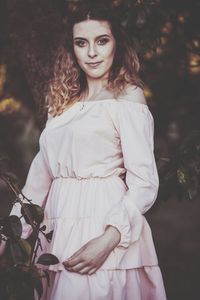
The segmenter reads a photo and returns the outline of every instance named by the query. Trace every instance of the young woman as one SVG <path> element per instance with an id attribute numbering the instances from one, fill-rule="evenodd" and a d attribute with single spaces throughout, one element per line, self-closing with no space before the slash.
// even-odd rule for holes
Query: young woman
<path id="1" fill-rule="evenodd" d="M 51 285 L 46 292 L 46 300 L 81 300 L 166 300 L 165 291 L 150 228 L 143 214 L 154 204 L 158 189 L 158 178 L 153 149 L 153 119 L 145 100 L 141 81 L 138 76 L 139 64 L 137 55 L 131 47 L 125 34 L 110 12 L 102 7 L 83 6 L 68 22 L 68 39 L 66 43 L 67 49 L 60 51 L 55 67 L 55 76 L 50 85 L 46 101 L 48 109 L 48 120 L 40 138 L 40 149 L 31 165 L 25 185 L 22 190 L 24 195 L 45 208 L 45 218 L 44 223 L 47 227 L 47 232 L 53 230 L 52 242 L 43 245 L 43 251 L 52 253 L 58 257 L 60 263 L 50 267 Z M 30 226 L 23 224 L 23 237 L 30 235 Z M 11 214 L 17 213 L 17 204 Z"/>

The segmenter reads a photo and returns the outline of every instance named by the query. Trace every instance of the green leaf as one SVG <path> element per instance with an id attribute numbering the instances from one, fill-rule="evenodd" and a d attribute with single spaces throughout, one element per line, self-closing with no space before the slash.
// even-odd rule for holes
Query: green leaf
<path id="1" fill-rule="evenodd" d="M 15 215 L 11 215 L 4 218 L 3 224 L 3 228 L 2 233 L 6 236 L 12 239 L 20 239 L 22 232 L 22 225 L 19 217 Z"/>
<path id="2" fill-rule="evenodd" d="M 43 221 L 44 217 L 44 211 L 40 206 L 36 205 L 34 205 L 34 219 L 37 223 L 41 223 Z"/>
<path id="3" fill-rule="evenodd" d="M 10 239 L 9 241 L 8 239 L 8 252 L 10 256 L 11 259 L 15 265 L 25 264 L 26 266 L 29 265 L 30 265 L 31 259 L 32 250 L 31 246 L 27 240 L 23 239 L 18 240 L 14 240 Z"/>
<path id="4" fill-rule="evenodd" d="M 48 233 L 46 234 L 45 235 L 48 240 L 52 240 L 53 232 L 53 230 Z"/>
<path id="5" fill-rule="evenodd" d="M 33 209 L 31 204 L 29 204 L 25 203 L 21 208 L 21 213 L 27 223 L 30 224 L 34 221 L 33 214 L 34 214 Z"/>
<path id="6" fill-rule="evenodd" d="M 29 269 L 29 273 L 31 276 L 31 281 L 33 288 L 37 291 L 39 299 L 42 297 L 43 292 L 43 288 L 42 281 L 41 279 L 45 277 L 47 279 L 48 287 L 50 283 L 50 278 L 48 272 L 48 271 L 38 268 L 38 266 L 32 264 Z"/>
<path id="7" fill-rule="evenodd" d="M 43 292 L 43 286 L 40 278 L 39 276 L 37 277 L 32 278 L 33 283 L 34 287 L 37 292 L 39 299 L 40 300 L 42 296 Z"/>
<path id="8" fill-rule="evenodd" d="M 19 245 L 24 254 L 24 258 L 25 257 L 27 262 L 30 263 L 31 261 L 31 257 L 32 249 L 30 244 L 27 240 L 23 239 L 20 239 L 19 241 Z"/>
<path id="9" fill-rule="evenodd" d="M 44 265 L 54 265 L 59 263 L 59 262 L 58 258 L 54 255 L 49 253 L 44 253 L 46 254 L 43 254 L 38 258 L 37 263 Z"/>
<path id="10" fill-rule="evenodd" d="M 44 273 L 47 280 L 47 283 L 49 287 L 50 285 L 50 278 L 49 274 L 47 270 L 43 270 Z"/>
<path id="11" fill-rule="evenodd" d="M 9 240 L 8 243 L 8 249 L 10 256 L 10 257 L 12 261 L 15 265 L 18 264 L 22 264 L 26 263 L 27 259 L 27 257 L 25 257 L 24 253 L 20 246 L 18 242 L 13 240 Z"/>
<path id="12" fill-rule="evenodd" d="M 46 229 L 46 225 L 43 225 L 40 229 L 40 231 L 45 231 Z"/>
<path id="13" fill-rule="evenodd" d="M 25 220 L 28 224 L 31 224 L 31 222 L 41 223 L 43 221 L 44 217 L 44 213 L 43 209 L 39 206 L 38 205 L 25 203 L 25 205 L 24 203 L 21 209 L 21 212 Z"/>
<path id="14" fill-rule="evenodd" d="M 177 177 L 180 184 L 186 184 L 187 182 L 187 176 L 186 171 L 180 168 L 177 170 Z"/>

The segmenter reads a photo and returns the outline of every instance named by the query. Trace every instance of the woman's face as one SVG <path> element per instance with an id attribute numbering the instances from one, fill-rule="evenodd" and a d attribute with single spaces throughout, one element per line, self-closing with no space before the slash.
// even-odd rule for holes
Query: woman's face
<path id="1" fill-rule="evenodd" d="M 75 56 L 80 67 L 85 73 L 88 78 L 95 79 L 100 79 L 102 80 L 107 78 L 112 65 L 115 53 L 116 42 L 111 30 L 109 23 L 107 21 L 87 20 L 75 24 L 73 28 L 73 47 Z"/>

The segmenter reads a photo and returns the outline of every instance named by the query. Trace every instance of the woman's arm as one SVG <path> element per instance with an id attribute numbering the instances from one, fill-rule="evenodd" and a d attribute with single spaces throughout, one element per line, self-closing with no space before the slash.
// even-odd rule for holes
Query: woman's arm
<path id="1" fill-rule="evenodd" d="M 22 193 L 27 199 L 32 200 L 32 203 L 44 207 L 48 194 L 51 185 L 52 179 L 53 179 L 49 168 L 49 164 L 47 158 L 45 150 L 45 140 L 41 133 L 40 137 L 39 142 L 40 147 L 38 152 L 33 159 L 29 169 L 25 184 L 22 189 Z M 22 225 L 22 238 L 28 238 L 32 231 L 31 225 L 27 224 L 23 218 L 21 218 Z M 20 203 L 16 203 L 11 210 L 10 215 L 16 215 L 19 217 L 21 217 L 21 207 Z M 23 203 L 28 203 L 24 198 Z M 23 197 L 20 195 L 21 199 Z"/>
<path id="2" fill-rule="evenodd" d="M 116 247 L 120 240 L 120 234 L 118 230 L 112 226 L 109 225 L 101 236 L 93 239 L 84 245 L 77 251 L 66 261 L 63 262 L 64 267 L 69 271 L 73 272 L 77 272 L 81 274 L 86 274 L 90 275 L 96 272 L 100 268 L 107 258 L 113 249 Z"/>
<path id="3" fill-rule="evenodd" d="M 144 96 L 141 89 L 137 88 L 133 95 L 133 100 L 121 100 L 118 104 L 116 127 L 119 133 L 121 143 L 121 147 L 124 161 L 124 167 L 126 170 L 126 179 L 127 191 L 121 200 L 116 205 L 111 208 L 106 217 L 105 226 L 110 225 L 115 226 L 121 234 L 121 240 L 117 247 L 123 247 L 127 248 L 131 244 L 138 240 L 142 231 L 144 219 L 143 214 L 150 209 L 156 199 L 158 190 L 159 182 L 154 153 L 154 125 L 153 118 L 146 104 L 140 103 L 143 100 Z"/>

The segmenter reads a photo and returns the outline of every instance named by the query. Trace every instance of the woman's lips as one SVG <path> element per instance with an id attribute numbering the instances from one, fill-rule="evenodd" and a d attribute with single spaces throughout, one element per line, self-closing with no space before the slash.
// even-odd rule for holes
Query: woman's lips
<path id="1" fill-rule="evenodd" d="M 86 63 L 87 65 L 93 68 L 95 68 L 99 66 L 102 62 L 101 60 L 100 62 Z"/>

